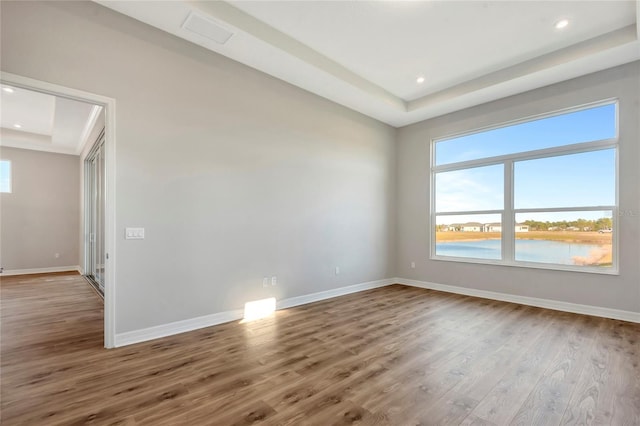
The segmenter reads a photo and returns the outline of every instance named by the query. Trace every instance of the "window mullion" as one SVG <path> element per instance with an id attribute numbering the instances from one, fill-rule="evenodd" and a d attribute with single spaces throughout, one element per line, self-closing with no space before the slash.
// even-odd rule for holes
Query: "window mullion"
<path id="1" fill-rule="evenodd" d="M 502 215 L 502 257 L 504 261 L 511 262 L 514 260 L 515 246 L 515 226 L 514 203 L 514 187 L 513 183 L 514 171 L 513 160 L 508 160 L 504 162 L 504 211 Z"/>
<path id="2" fill-rule="evenodd" d="M 567 155 L 590 152 L 614 148 L 619 143 L 616 137 L 607 139 L 589 142 L 583 142 L 574 144 L 548 148 L 537 150 L 521 152 L 492 157 L 483 158 L 459 162 L 449 163 L 434 166 L 433 171 L 438 172 L 453 171 L 498 164 L 511 160 L 514 161 L 522 161 L 554 157 L 562 155 Z"/>

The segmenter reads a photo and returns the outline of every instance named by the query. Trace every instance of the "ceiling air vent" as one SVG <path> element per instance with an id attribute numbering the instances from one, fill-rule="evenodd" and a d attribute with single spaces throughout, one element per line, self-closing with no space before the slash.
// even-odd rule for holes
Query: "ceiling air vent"
<path id="1" fill-rule="evenodd" d="M 181 27 L 183 28 L 208 39 L 216 42 L 220 44 L 225 44 L 233 34 L 231 31 L 223 28 L 216 23 L 209 19 L 198 15 L 193 12 L 191 12 Z"/>

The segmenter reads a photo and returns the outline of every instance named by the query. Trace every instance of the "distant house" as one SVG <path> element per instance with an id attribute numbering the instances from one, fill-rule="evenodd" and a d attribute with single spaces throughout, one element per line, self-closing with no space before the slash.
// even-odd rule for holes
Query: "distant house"
<path id="1" fill-rule="evenodd" d="M 502 232 L 502 227 L 501 223 L 489 223 L 469 222 L 467 223 L 458 223 L 447 225 L 443 225 L 440 229 L 441 231 L 474 232 Z M 529 232 L 529 226 L 524 224 L 515 224 L 515 232 Z"/>
<path id="2" fill-rule="evenodd" d="M 483 232 L 501 232 L 502 228 L 501 230 L 502 227 L 500 223 L 489 223 L 483 225 Z"/>
<path id="3" fill-rule="evenodd" d="M 500 232 L 502 231 L 502 227 L 500 223 L 488 223 L 483 225 L 483 232 Z M 514 230 L 515 228 L 515 232 L 529 232 L 529 226 L 524 224 L 516 224 Z"/>
<path id="4" fill-rule="evenodd" d="M 565 229 L 567 231 L 580 231 L 580 228 L 574 226 L 570 226 Z"/>
<path id="5" fill-rule="evenodd" d="M 483 224 L 476 222 L 470 222 L 468 223 L 462 224 L 460 227 L 460 231 L 465 232 L 482 232 L 483 226 Z"/>

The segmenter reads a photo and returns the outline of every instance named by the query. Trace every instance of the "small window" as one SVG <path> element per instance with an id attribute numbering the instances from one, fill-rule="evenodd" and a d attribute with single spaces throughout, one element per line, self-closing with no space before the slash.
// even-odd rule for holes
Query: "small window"
<path id="1" fill-rule="evenodd" d="M 616 226 L 617 198 L 616 194 L 618 131 L 617 102 L 604 102 L 598 104 L 526 120 L 495 128 L 434 141 L 432 165 L 432 258 L 436 259 L 599 272 L 617 273 Z"/>
<path id="2" fill-rule="evenodd" d="M 613 139 L 617 137 L 616 116 L 616 104 L 611 103 L 595 107 L 523 122 L 493 129 L 436 141 L 435 149 L 435 166 L 440 165 L 512 154 L 594 141 Z"/>
<path id="3" fill-rule="evenodd" d="M 7 160 L 0 160 L 0 193 L 11 193 L 11 161 Z"/>

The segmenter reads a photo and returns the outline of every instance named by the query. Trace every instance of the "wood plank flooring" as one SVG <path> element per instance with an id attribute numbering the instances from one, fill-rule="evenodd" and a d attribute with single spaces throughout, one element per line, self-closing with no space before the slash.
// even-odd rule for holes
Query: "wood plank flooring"
<path id="1" fill-rule="evenodd" d="M 235 322 L 118 349 L 103 350 L 102 301 L 79 275 L 2 277 L 1 290 L 1 425 L 252 425 L 557 425 L 640 425 L 640 325 L 396 285 L 280 311 L 270 318 L 243 324 Z"/>

